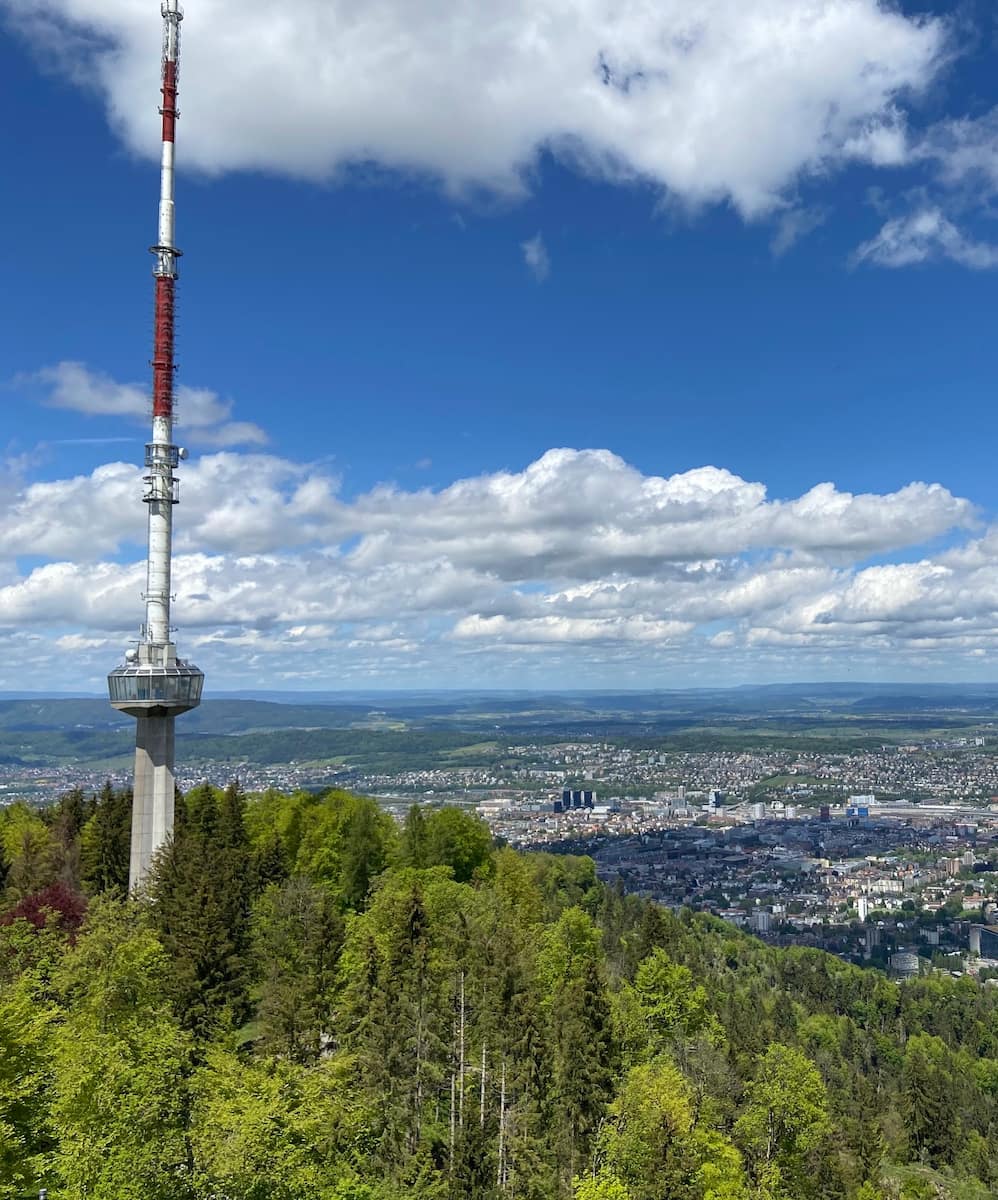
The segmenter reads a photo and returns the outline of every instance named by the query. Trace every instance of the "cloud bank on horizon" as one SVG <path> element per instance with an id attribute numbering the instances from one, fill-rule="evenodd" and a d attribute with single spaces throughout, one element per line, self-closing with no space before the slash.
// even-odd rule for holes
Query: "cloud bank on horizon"
<path id="1" fill-rule="evenodd" d="M 552 449 L 523 468 L 461 479 L 441 489 L 404 490 L 388 483 L 348 499 L 329 468 L 260 452 L 215 451 L 193 459 L 184 469 L 175 585 L 183 645 L 211 674 L 216 686 L 247 686 L 261 677 L 302 686 L 483 686 L 563 679 L 563 686 L 656 686 L 768 676 L 839 676 L 853 669 L 958 673 L 998 646 L 998 527 L 982 528 L 973 504 L 938 484 L 914 482 L 893 493 L 854 495 L 824 481 L 794 499 L 771 499 L 763 485 L 710 465 L 667 476 L 645 475 L 608 450 Z M 65 686 L 66 653 L 80 672 L 76 685 L 95 687 L 136 624 L 144 578 L 140 467 L 113 461 L 79 477 L 9 483 L 0 510 L 0 625 L 6 646 L 0 688 L 21 686 L 28 670 L 38 686 Z M 91 395 L 121 396 L 120 386 L 98 376 Z"/>

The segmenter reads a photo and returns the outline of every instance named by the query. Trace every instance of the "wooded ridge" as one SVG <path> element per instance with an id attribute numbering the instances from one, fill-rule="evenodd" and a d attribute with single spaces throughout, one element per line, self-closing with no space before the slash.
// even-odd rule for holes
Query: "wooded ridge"
<path id="1" fill-rule="evenodd" d="M 814 950 L 775 950 L 711 917 L 669 911 L 599 884 L 589 858 L 519 853 L 493 845 L 487 827 L 459 809 L 411 810 L 401 830 L 373 801 L 345 793 L 246 796 L 204 785 L 179 800 L 176 836 L 158 861 L 147 896 L 126 900 L 130 796 L 107 787 L 98 798 L 75 792 L 42 813 L 17 804 L 0 812 L 0 1200 L 21 1200 L 46 1186 L 51 1200 L 569 1200 L 894 1200 L 930 1197 L 982 1200 L 998 1188 L 998 994 L 972 980 L 931 977 L 898 984 Z"/>

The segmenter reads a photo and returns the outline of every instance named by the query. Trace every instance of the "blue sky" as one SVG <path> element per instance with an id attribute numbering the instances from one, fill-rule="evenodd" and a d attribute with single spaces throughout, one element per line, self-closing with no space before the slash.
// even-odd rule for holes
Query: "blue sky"
<path id="1" fill-rule="evenodd" d="M 466 4 L 292 0 L 281 9 L 226 1 L 184 19 L 177 236 L 183 250 L 179 334 L 180 436 L 193 446 L 178 518 L 178 638 L 221 686 L 672 686 L 794 678 L 990 678 L 998 628 L 998 484 L 993 470 L 998 167 L 997 22 L 988 3 L 880 6 L 873 0 L 708 0 L 691 26 L 679 0 L 657 6 L 497 2 L 470 35 Z M 6 484 L 0 484 L 0 625 L 8 644 L 0 687 L 97 687 L 140 617 L 142 514 L 137 481 L 151 324 L 150 244 L 155 230 L 158 6 L 133 0 L 0 0 L 10 36 L 2 39 L 5 277 L 0 303 Z M 255 57 L 256 98 L 247 86 L 247 47 Z"/>

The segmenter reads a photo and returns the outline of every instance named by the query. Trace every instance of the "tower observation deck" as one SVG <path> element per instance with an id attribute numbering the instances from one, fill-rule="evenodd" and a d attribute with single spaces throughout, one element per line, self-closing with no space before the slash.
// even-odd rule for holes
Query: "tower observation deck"
<path id="1" fill-rule="evenodd" d="M 157 244 L 150 249 L 154 256 L 155 301 L 152 408 L 152 440 L 146 445 L 144 502 L 148 513 L 148 547 L 145 619 L 137 645 L 127 652 L 124 663 L 108 675 L 110 705 L 137 720 L 129 885 L 132 891 L 142 886 L 156 853 L 172 835 L 174 820 L 175 717 L 200 705 L 204 675 L 195 665 L 178 657 L 170 625 L 173 510 L 179 501 L 178 466 L 187 454 L 174 443 L 174 304 L 179 252 L 174 242 L 174 151 L 177 104 L 181 10 L 177 0 L 163 0 L 162 119 L 161 185 Z"/>

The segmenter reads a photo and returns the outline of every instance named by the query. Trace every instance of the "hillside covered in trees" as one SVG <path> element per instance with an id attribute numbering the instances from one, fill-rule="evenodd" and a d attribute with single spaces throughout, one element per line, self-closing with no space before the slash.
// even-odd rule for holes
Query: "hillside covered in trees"
<path id="1" fill-rule="evenodd" d="M 74 793 L 43 814 L 16 805 L 0 813 L 0 1200 L 20 1200 L 47 1186 L 51 1200 L 891 1200 L 937 1197 L 982 1200 L 998 1188 L 998 995 L 970 981 L 929 978 L 898 985 L 813 950 L 774 950 L 712 918 L 672 913 L 600 885 L 590 859 L 522 854 L 492 845 L 486 826 L 456 809 L 412 810 L 401 831 L 373 802 L 344 793 L 246 796 L 203 786 L 178 803 L 178 828 L 143 899 L 126 901 L 130 797 L 107 789 L 96 799 Z"/>

